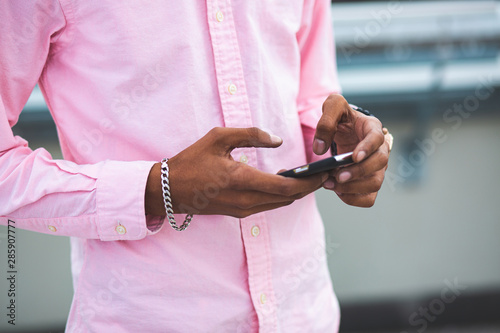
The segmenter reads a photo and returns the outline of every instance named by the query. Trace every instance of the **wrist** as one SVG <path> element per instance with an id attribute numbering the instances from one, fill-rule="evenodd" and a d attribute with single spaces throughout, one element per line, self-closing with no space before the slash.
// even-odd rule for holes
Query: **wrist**
<path id="1" fill-rule="evenodd" d="M 168 163 L 169 158 L 164 158 L 161 163 L 161 180 L 162 194 L 164 207 L 168 221 L 172 228 L 177 231 L 183 231 L 190 225 L 193 215 L 191 214 L 187 214 L 184 221 L 181 225 L 177 225 L 174 215 L 171 193 L 169 176 L 170 178 L 170 169 Z"/>

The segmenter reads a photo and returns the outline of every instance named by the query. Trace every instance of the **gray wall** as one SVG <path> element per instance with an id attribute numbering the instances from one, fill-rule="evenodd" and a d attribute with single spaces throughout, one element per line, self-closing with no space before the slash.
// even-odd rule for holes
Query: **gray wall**
<path id="1" fill-rule="evenodd" d="M 440 121 L 432 122 L 432 128 L 443 128 L 448 139 L 444 142 L 436 145 L 435 151 L 429 155 L 424 166 L 422 179 L 416 184 L 399 183 L 394 179 L 401 174 L 398 170 L 403 165 L 400 144 L 406 136 L 405 125 L 396 123 L 387 123 L 395 138 L 394 148 L 390 160 L 389 174 L 373 208 L 367 209 L 353 208 L 342 204 L 325 191 L 318 192 L 319 205 L 325 221 L 327 233 L 339 246 L 329 257 L 329 263 L 336 291 L 341 301 L 369 301 L 393 298 L 414 298 L 438 294 L 445 286 L 444 280 L 453 281 L 456 277 L 461 285 L 466 285 L 469 293 L 491 289 L 500 290 L 500 177 L 498 173 L 500 162 L 500 112 L 494 115 L 467 119 L 457 131 L 446 127 Z M 331 201 L 337 203 L 332 207 Z"/>

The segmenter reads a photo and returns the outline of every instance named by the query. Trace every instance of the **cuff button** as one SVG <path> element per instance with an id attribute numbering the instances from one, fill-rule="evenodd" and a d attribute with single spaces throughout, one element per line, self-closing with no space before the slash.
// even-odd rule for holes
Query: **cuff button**
<path id="1" fill-rule="evenodd" d="M 121 225 L 116 226 L 115 230 L 118 234 L 123 235 L 127 233 L 125 232 L 127 232 L 125 227 L 124 226 L 120 224 Z"/>

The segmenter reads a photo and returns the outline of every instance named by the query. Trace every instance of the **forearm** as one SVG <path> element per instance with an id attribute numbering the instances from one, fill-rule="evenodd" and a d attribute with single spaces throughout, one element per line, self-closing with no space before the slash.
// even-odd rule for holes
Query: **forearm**
<path id="1" fill-rule="evenodd" d="M 26 147 L 21 145 L 0 153 L 0 224 L 7 224 L 8 218 L 16 221 L 16 227 L 42 233 L 87 238 L 97 238 L 103 240 L 130 239 L 141 239 L 149 233 L 146 227 L 146 214 L 144 210 L 144 194 L 147 176 L 154 162 L 133 162 L 105 161 L 90 165 L 78 165 L 69 161 L 53 160 L 45 150 L 41 149 L 33 152 Z M 126 233 L 120 235 L 120 226 L 125 226 Z"/>

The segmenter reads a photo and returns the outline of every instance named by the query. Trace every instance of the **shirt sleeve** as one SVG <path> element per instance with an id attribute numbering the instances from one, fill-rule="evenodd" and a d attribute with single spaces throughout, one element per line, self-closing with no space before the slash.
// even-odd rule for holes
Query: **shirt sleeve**
<path id="1" fill-rule="evenodd" d="M 79 165 L 69 161 L 53 159 L 45 149 L 31 150 L 24 139 L 13 135 L 12 128 L 18 120 L 21 111 L 50 57 L 51 48 L 66 26 L 65 14 L 58 1 L 52 0 L 0 1 L 0 225 L 6 225 L 10 219 L 17 228 L 52 234 L 105 240 L 132 240 L 141 239 L 154 232 L 147 228 L 147 222 L 158 225 L 159 218 L 146 218 L 144 200 L 146 181 L 154 161 L 127 162 L 119 161 L 103 161 L 95 164 Z"/>
<path id="2" fill-rule="evenodd" d="M 338 81 L 331 12 L 331 0 L 306 0 L 304 4 L 301 27 L 296 35 L 301 54 L 300 87 L 297 102 L 308 160 L 310 162 L 324 158 L 316 155 L 312 151 L 312 145 L 317 123 L 322 115 L 322 104 L 331 93 L 340 93 L 341 89 Z"/>

